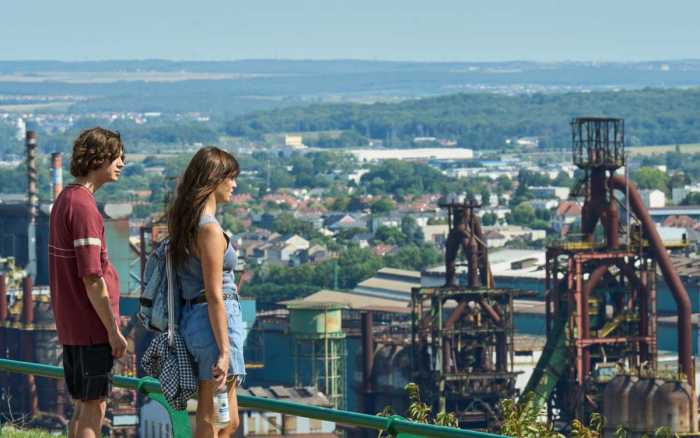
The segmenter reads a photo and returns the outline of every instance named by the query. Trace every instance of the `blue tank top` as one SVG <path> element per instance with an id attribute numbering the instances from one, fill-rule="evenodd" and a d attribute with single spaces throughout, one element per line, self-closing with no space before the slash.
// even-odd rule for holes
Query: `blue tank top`
<path id="1" fill-rule="evenodd" d="M 193 299 L 204 293 L 204 287 L 202 265 L 200 259 L 194 255 L 190 255 L 178 272 L 182 290 L 182 297 L 185 299 Z M 228 236 L 226 238 L 228 243 L 224 254 L 223 267 L 223 291 L 237 293 L 234 270 L 237 263 L 237 257 L 236 252 Z M 201 216 L 198 226 L 200 227 L 207 224 L 215 223 L 223 230 L 214 215 L 205 214 Z"/>

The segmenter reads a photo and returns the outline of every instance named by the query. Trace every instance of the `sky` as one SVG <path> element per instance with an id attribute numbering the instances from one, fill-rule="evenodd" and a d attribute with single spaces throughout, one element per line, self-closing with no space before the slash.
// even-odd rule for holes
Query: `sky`
<path id="1" fill-rule="evenodd" d="M 277 59 L 346 59 L 436 61 L 497 61 L 514 60 L 559 61 L 570 60 L 619 61 L 700 59 L 700 0 L 588 0 L 584 2 L 569 0 L 190 0 L 65 0 L 0 0 L 0 60 L 67 60 L 149 59 L 198 60 Z"/>

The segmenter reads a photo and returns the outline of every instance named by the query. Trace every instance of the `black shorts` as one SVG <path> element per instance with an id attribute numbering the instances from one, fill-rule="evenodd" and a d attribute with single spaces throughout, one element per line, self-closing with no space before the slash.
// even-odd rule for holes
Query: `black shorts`
<path id="1" fill-rule="evenodd" d="M 111 391 L 113 359 L 110 344 L 98 344 L 87 346 L 77 346 L 63 345 L 63 363 L 66 383 L 71 397 L 75 400 L 87 401 L 105 399 Z"/>

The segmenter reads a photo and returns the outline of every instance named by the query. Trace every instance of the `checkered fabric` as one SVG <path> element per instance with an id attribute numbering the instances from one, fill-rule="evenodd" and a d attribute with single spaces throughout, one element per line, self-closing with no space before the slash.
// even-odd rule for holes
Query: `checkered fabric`
<path id="1" fill-rule="evenodd" d="M 164 397 L 174 410 L 186 410 L 187 400 L 195 395 L 198 389 L 198 381 L 193 359 L 187 349 L 183 337 L 176 331 L 172 348 L 169 343 L 168 333 L 161 333 L 152 340 L 142 359 L 142 366 L 147 374 L 160 380 Z"/>

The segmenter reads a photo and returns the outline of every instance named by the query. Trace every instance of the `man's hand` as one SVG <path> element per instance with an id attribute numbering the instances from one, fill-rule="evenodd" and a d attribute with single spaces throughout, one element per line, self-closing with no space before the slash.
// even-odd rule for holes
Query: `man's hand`
<path id="1" fill-rule="evenodd" d="M 109 335 L 109 343 L 111 347 L 113 357 L 118 359 L 124 356 L 127 348 L 127 342 L 118 328 L 117 330 Z"/>

